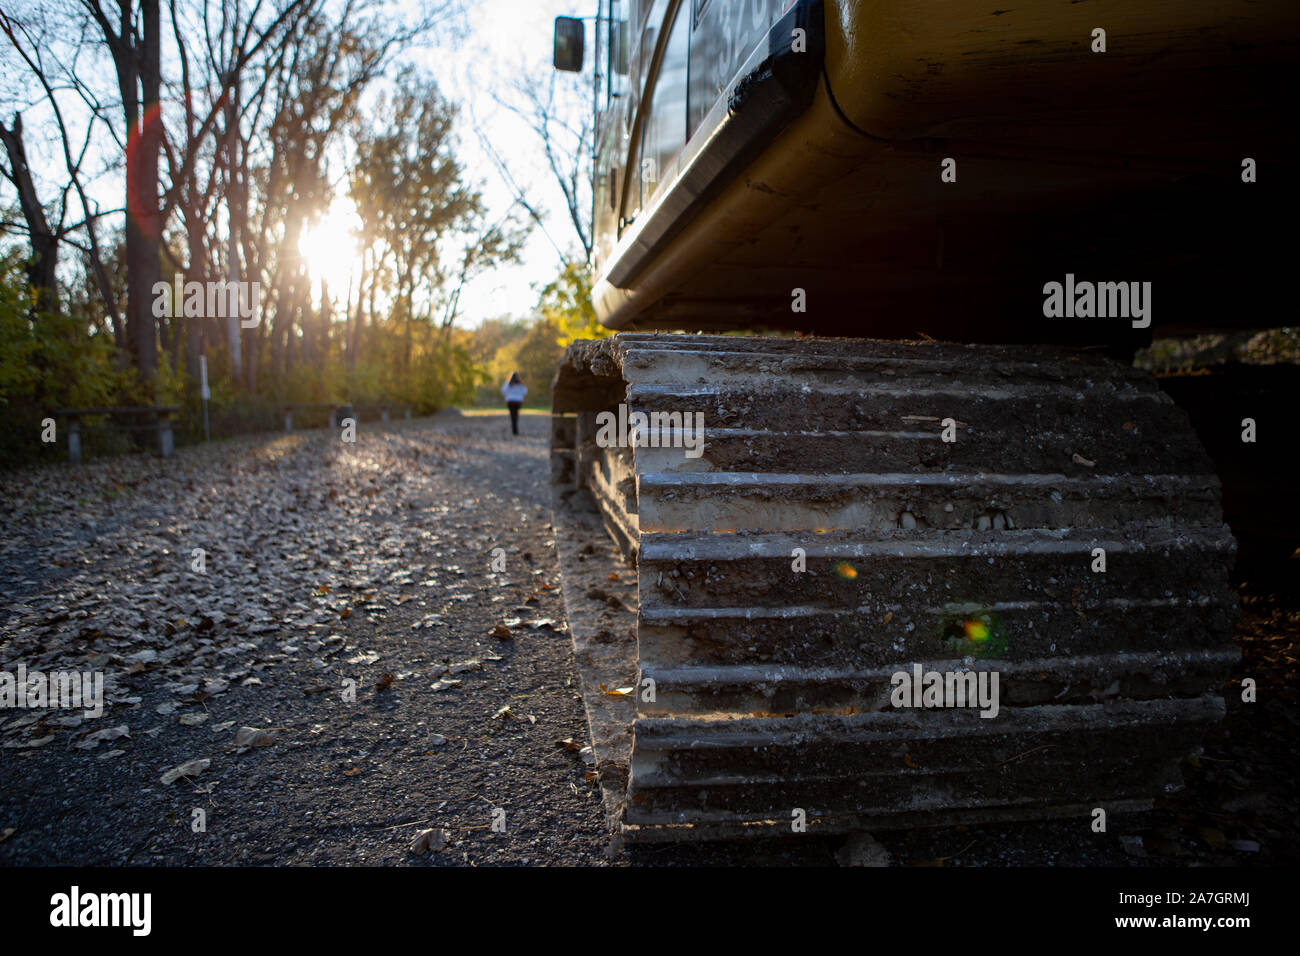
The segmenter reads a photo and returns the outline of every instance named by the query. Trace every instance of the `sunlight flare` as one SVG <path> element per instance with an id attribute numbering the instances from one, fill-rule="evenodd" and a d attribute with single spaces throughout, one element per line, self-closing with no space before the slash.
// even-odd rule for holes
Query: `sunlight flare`
<path id="1" fill-rule="evenodd" d="M 350 279 L 356 279 L 358 268 L 357 235 L 361 227 L 361 221 L 352 202 L 345 198 L 335 198 L 325 215 L 304 230 L 297 246 L 306 263 L 314 286 L 318 286 L 323 279 L 328 283 L 333 293 L 345 292 Z"/>

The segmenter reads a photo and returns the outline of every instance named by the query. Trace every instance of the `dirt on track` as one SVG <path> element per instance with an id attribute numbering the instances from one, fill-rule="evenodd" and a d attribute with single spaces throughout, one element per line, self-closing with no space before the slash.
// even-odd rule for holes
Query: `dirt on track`
<path id="1" fill-rule="evenodd" d="M 835 862 L 840 843 L 807 836 L 757 843 L 635 847 L 611 857 L 599 795 L 582 749 L 587 737 L 558 582 L 549 509 L 546 415 L 524 415 L 516 439 L 504 414 L 443 414 L 431 420 L 360 427 L 355 446 L 324 430 L 246 439 L 181 450 L 170 461 L 134 456 L 22 472 L 0 480 L 0 669 L 103 671 L 109 707 L 95 720 L 69 710 L 0 710 L 0 865 L 173 865 L 789 864 Z M 1293 569 L 1284 580 L 1249 587 L 1238 637 L 1246 654 L 1228 694 L 1229 720 L 1187 770 L 1189 788 L 1152 813 L 1111 819 L 1107 834 L 1092 833 L 1086 821 L 877 834 L 894 865 L 1107 865 L 1287 863 L 1297 861 L 1295 746 L 1298 715 L 1295 668 L 1300 623 Z M 408 846 L 427 827 L 446 839 L 444 848 L 416 855 Z M 1241 675 L 1259 680 L 1261 704 L 1236 701 Z M 270 746 L 235 746 L 241 727 L 268 731 Z M 203 759 L 211 762 L 165 784 L 166 771 Z"/>

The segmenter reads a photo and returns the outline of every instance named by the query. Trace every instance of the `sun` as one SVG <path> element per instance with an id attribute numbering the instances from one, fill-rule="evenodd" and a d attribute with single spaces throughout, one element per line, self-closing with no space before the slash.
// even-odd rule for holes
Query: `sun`
<path id="1" fill-rule="evenodd" d="M 355 279 L 358 274 L 357 234 L 362 223 L 351 200 L 336 197 L 323 217 L 303 232 L 298 245 L 314 284 L 319 285 L 322 280 L 329 284 L 332 292 L 346 290 L 350 278 Z"/>

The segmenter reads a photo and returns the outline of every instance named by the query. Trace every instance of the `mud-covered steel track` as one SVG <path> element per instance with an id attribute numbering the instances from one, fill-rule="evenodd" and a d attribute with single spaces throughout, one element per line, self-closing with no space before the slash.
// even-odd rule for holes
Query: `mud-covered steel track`
<path id="1" fill-rule="evenodd" d="M 618 638 L 637 675 L 632 755 L 626 769 L 607 751 L 600 771 L 628 784 L 620 825 L 626 838 L 663 839 L 787 831 L 802 810 L 812 831 L 1089 814 L 1092 808 L 1135 808 L 1180 785 L 1178 763 L 1224 713 L 1218 688 L 1239 654 L 1230 641 L 1237 603 L 1227 584 L 1235 544 L 1221 517 L 1218 481 L 1184 415 L 1146 374 L 1089 353 L 1042 347 L 713 336 L 623 335 L 570 347 L 556 379 L 552 477 L 562 493 L 589 494 L 638 576 L 637 640 Z M 997 716 L 982 717 L 980 707 L 898 708 L 891 703 L 894 673 L 924 672 L 997 672 Z M 601 447 L 597 416 L 632 412 L 676 414 L 640 447 Z M 696 412 L 704 417 L 703 453 L 691 458 L 683 447 Z M 605 706 L 597 680 L 585 679 L 589 713 Z"/>

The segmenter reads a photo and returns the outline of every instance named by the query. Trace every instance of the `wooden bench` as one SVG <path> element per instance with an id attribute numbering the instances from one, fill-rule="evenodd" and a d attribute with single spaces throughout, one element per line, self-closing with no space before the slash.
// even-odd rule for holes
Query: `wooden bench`
<path id="1" fill-rule="evenodd" d="M 130 406 L 95 408 L 56 409 L 53 414 L 68 419 L 68 435 L 69 460 L 74 463 L 82 462 L 82 433 L 81 418 L 96 416 L 147 418 L 144 423 L 117 426 L 129 429 L 156 432 L 155 450 L 160 457 L 167 458 L 171 457 L 174 447 L 173 435 L 169 416 L 179 410 L 180 405 L 164 406 Z"/>

